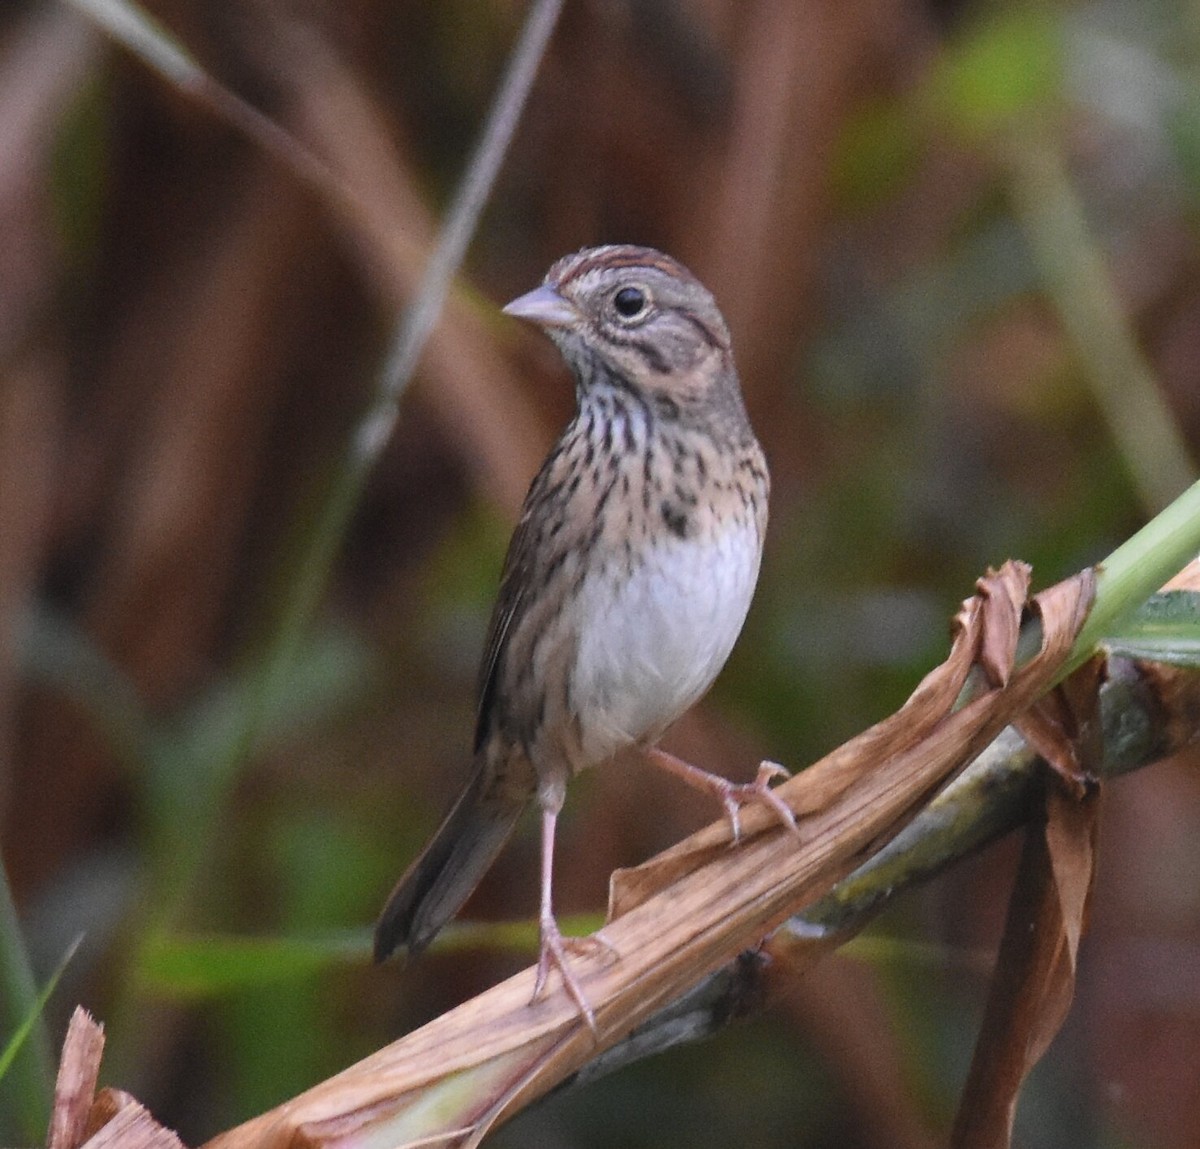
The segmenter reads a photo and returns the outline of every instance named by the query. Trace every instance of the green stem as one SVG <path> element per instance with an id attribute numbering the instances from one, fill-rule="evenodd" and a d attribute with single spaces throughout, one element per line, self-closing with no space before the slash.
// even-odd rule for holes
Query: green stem
<path id="1" fill-rule="evenodd" d="M 1058 677 L 1059 682 L 1090 658 L 1103 638 L 1200 553 L 1200 482 L 1197 482 L 1097 566 L 1097 585 L 1095 602 Z"/>
<path id="2" fill-rule="evenodd" d="M 1083 366 L 1084 373 L 1147 511 L 1153 514 L 1196 478 L 1196 470 L 1175 419 L 1142 352 L 1122 306 L 1105 259 L 1091 233 L 1062 156 L 1049 131 L 1036 125 L 1009 139 L 1005 148 L 1013 206 L 1028 238 L 1051 300 Z"/>
<path id="3" fill-rule="evenodd" d="M 0 1111 L 5 1115 L 0 1122 L 0 1137 L 12 1137 L 35 1143 L 44 1139 L 49 1120 L 53 1096 L 55 1073 L 51 1042 L 42 1017 L 39 1012 L 25 1046 L 16 1057 L 0 1085 Z M 16 1031 L 21 1023 L 38 1009 L 39 993 L 5 870 L 0 864 L 0 1036 L 0 1044 Z"/>

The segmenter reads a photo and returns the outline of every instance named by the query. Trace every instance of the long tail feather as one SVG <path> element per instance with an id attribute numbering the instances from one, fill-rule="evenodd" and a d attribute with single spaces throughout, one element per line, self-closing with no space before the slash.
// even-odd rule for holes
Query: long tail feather
<path id="1" fill-rule="evenodd" d="M 426 847 L 400 879 L 388 899 L 376 925 L 374 948 L 375 962 L 381 962 L 403 945 L 413 955 L 425 948 L 447 922 L 459 911 L 505 844 L 528 800 L 495 787 L 492 772 L 478 762 L 470 781 Z"/>

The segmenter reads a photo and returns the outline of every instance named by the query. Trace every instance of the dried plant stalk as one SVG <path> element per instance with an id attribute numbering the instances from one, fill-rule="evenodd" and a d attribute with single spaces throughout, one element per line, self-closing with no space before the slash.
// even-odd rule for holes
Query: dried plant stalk
<path id="1" fill-rule="evenodd" d="M 61 1056 L 55 1089 L 54 1105 L 47 1138 L 47 1149 L 76 1149 L 85 1139 L 89 1116 L 94 1101 L 104 1040 L 103 1028 L 81 1007 L 77 1006 L 71 1017 Z"/>
<path id="2" fill-rule="evenodd" d="M 475 1145 L 496 1122 L 552 1088 L 713 970 L 723 965 L 829 887 L 904 825 L 923 800 L 1050 686 L 1083 622 L 1094 590 L 1089 571 L 1040 594 L 1032 604 L 1042 620 L 1041 649 L 1018 670 L 1010 665 L 1028 582 L 1028 568 L 1009 564 L 983 581 L 956 619 L 956 640 L 949 659 L 924 680 L 905 707 L 777 790 L 803 819 L 800 844 L 765 811 L 748 810 L 740 846 L 731 849 L 727 826 L 717 823 L 614 882 L 612 917 L 603 934 L 619 958 L 600 947 L 573 959 L 575 972 L 594 1007 L 601 1038 L 598 1046 L 566 995 L 554 991 L 531 1005 L 533 971 L 528 969 L 286 1104 L 210 1141 L 207 1149 L 426 1144 Z M 994 681 L 957 710 L 955 706 L 975 667 L 987 667 Z"/>

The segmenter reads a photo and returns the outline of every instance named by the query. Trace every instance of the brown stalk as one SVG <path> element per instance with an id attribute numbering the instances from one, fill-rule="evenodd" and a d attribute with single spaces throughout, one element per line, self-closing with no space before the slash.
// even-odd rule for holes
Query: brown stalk
<path id="1" fill-rule="evenodd" d="M 732 849 L 725 824 L 710 826 L 667 853 L 614 881 L 613 918 L 603 931 L 619 960 L 599 949 L 574 959 L 574 970 L 594 1007 L 601 1037 L 598 1045 L 556 982 L 543 1000 L 530 1004 L 534 972 L 528 969 L 272 1111 L 213 1139 L 207 1149 L 317 1145 L 476 1144 L 495 1123 L 549 1090 L 704 976 L 747 948 L 825 890 L 906 823 L 925 798 L 1048 689 L 1090 605 L 1093 582 L 1089 571 L 1048 590 L 1033 600 L 1045 633 L 1040 652 L 1011 675 L 1006 686 L 991 686 L 957 710 L 954 706 L 974 666 L 994 662 L 997 618 L 1008 618 L 1000 649 L 1009 649 L 1027 586 L 1028 568 L 1012 563 L 980 582 L 980 594 L 966 602 L 956 621 L 956 639 L 949 659 L 923 681 L 905 707 L 777 790 L 803 819 L 800 845 L 764 811 L 747 811 L 742 845 Z"/>

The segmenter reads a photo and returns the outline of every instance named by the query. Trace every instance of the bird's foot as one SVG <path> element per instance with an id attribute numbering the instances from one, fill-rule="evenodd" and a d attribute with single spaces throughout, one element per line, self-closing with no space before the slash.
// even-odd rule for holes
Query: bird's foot
<path id="1" fill-rule="evenodd" d="M 619 956 L 616 949 L 599 931 L 587 937 L 563 937 L 554 916 L 542 918 L 540 925 L 540 954 L 531 1002 L 537 1000 L 543 995 L 551 968 L 557 969 L 567 992 L 572 999 L 581 1017 L 598 1041 L 599 1035 L 593 1009 L 568 963 L 568 954 L 582 955 L 602 948 L 614 957 Z"/>
<path id="2" fill-rule="evenodd" d="M 787 804 L 772 788 L 772 779 L 789 779 L 790 773 L 784 766 L 766 760 L 760 764 L 754 781 L 742 784 L 734 783 L 723 777 L 706 771 L 655 747 L 646 751 L 651 760 L 695 787 L 713 794 L 722 802 L 735 844 L 741 840 L 740 810 L 753 802 L 768 806 L 788 830 L 799 835 L 799 830 L 794 813 Z"/>
<path id="3" fill-rule="evenodd" d="M 772 779 L 785 780 L 791 777 L 790 771 L 778 763 L 763 761 L 759 766 L 754 781 L 738 785 L 714 775 L 724 786 L 718 787 L 731 827 L 732 838 L 736 844 L 740 839 L 740 808 L 752 803 L 758 803 L 766 806 L 774 812 L 785 828 L 798 835 L 800 831 L 794 813 L 787 804 L 772 788 Z"/>

